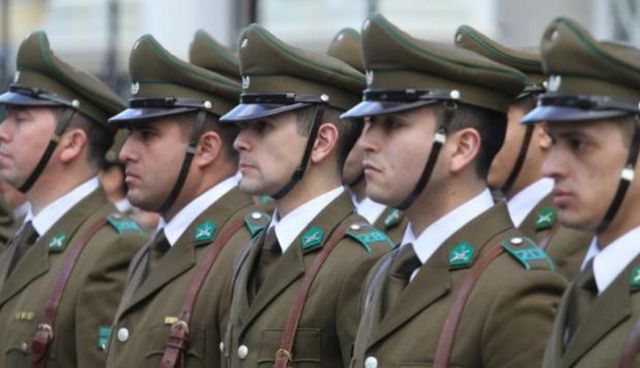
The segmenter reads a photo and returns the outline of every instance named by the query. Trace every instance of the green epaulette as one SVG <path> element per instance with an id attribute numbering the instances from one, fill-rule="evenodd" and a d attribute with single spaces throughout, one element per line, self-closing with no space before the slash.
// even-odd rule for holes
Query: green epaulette
<path id="1" fill-rule="evenodd" d="M 365 222 L 357 223 L 351 224 L 349 228 L 346 232 L 347 235 L 360 243 L 367 252 L 371 252 L 372 248 L 371 247 L 377 243 L 386 246 L 388 246 L 391 250 L 394 246 L 393 242 L 389 239 L 385 233 L 377 229 L 371 225 Z"/>
<path id="2" fill-rule="evenodd" d="M 133 220 L 121 214 L 118 213 L 107 216 L 107 223 L 116 230 L 118 234 L 120 234 L 128 232 L 132 232 L 143 233 L 142 228 Z"/>
<path id="3" fill-rule="evenodd" d="M 253 211 L 249 213 L 244 217 L 245 226 L 252 237 L 254 237 L 259 233 L 265 228 L 267 227 L 271 220 L 270 216 L 263 212 L 259 211 Z"/>
<path id="4" fill-rule="evenodd" d="M 547 255 L 544 250 L 539 247 L 530 239 L 526 237 L 515 236 L 506 240 L 501 243 L 502 248 L 523 266 L 527 271 L 532 270 L 549 269 L 554 270 L 555 266 L 552 260 Z"/>

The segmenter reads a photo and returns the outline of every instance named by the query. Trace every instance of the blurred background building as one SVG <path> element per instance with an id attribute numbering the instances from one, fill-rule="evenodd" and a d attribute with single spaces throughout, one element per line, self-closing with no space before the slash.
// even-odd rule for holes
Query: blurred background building
<path id="1" fill-rule="evenodd" d="M 288 42 L 307 48 L 323 51 L 337 31 L 346 26 L 358 29 L 369 12 L 381 12 L 393 22 L 417 37 L 451 43 L 456 29 L 460 24 L 469 24 L 501 42 L 514 46 L 534 46 L 538 44 L 542 31 L 551 20 L 558 16 L 567 16 L 577 20 L 599 37 L 640 45 L 640 0 L 354 0 L 72 0 L 0 0 L 0 82 L 4 88 L 12 79 L 15 67 L 15 53 L 22 39 L 33 30 L 43 29 L 48 32 L 53 49 L 58 55 L 74 64 L 93 71 L 120 91 L 126 99 L 128 92 L 127 64 L 130 48 L 141 34 L 151 33 L 166 47 L 179 56 L 186 57 L 189 45 L 196 30 L 202 27 L 221 42 L 237 49 L 236 41 L 242 28 L 252 22 L 258 22 Z"/>

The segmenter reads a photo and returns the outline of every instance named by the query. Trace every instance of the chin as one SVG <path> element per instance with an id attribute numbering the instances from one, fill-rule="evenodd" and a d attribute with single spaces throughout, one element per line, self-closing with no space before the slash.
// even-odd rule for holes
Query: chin
<path id="1" fill-rule="evenodd" d="M 266 193 L 263 186 L 257 183 L 247 179 L 243 177 L 243 179 L 239 182 L 238 187 L 241 192 L 251 195 L 262 195 Z"/>

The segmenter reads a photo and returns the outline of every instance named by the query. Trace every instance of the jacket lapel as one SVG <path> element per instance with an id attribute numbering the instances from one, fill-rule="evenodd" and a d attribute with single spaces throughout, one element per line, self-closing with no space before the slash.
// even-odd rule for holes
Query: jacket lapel
<path id="1" fill-rule="evenodd" d="M 194 267 L 200 258 L 196 255 L 198 247 L 206 248 L 213 242 L 226 222 L 239 210 L 251 204 L 251 198 L 234 188 L 198 216 L 187 228 L 174 245 L 162 258 L 158 264 L 146 278 L 142 280 L 142 270 L 146 269 L 149 257 L 144 255 L 132 277 L 131 287 L 136 287 L 130 299 L 123 308 L 123 314 L 128 309 L 147 298 L 173 280 Z M 137 272 L 138 276 L 134 277 Z"/>
<path id="2" fill-rule="evenodd" d="M 402 292 L 398 300 L 391 308 L 383 319 L 379 328 L 368 346 L 372 346 L 402 326 L 422 311 L 448 294 L 451 288 L 457 286 L 472 267 L 454 270 L 450 270 L 448 258 L 451 250 L 463 242 L 470 242 L 475 250 L 475 261 L 479 258 L 483 249 L 496 246 L 490 241 L 501 233 L 513 228 L 505 203 L 502 201 L 472 220 L 447 239 L 419 270 L 415 277 Z M 462 277 L 457 277 L 454 285 L 453 272 L 463 272 Z M 486 229 L 493 229 L 489 234 Z"/>
<path id="3" fill-rule="evenodd" d="M 0 306 L 4 305 L 7 301 L 36 279 L 49 271 L 50 266 L 50 262 L 49 258 L 50 252 L 49 246 L 56 234 L 64 233 L 66 238 L 65 248 L 59 255 L 64 255 L 71 244 L 75 234 L 93 212 L 95 212 L 108 203 L 104 191 L 100 188 L 90 194 L 74 206 L 56 223 L 51 227 L 47 233 L 42 235 L 30 248 L 18 262 L 12 273 L 6 279 L 3 287 L 0 291 Z"/>
<path id="4" fill-rule="evenodd" d="M 278 261 L 276 271 L 268 275 L 249 308 L 245 328 L 252 323 L 269 304 L 273 300 L 284 291 L 293 283 L 304 275 L 305 269 L 313 260 L 337 225 L 354 212 L 352 203 L 347 193 L 343 193 L 324 208 L 317 217 L 312 220 L 287 249 Z M 322 242 L 319 246 L 303 250 L 304 238 L 308 231 L 313 228 L 321 229 L 323 234 Z M 253 252 L 253 257 L 250 256 L 243 268 L 253 268 L 255 258 L 261 247 L 256 246 Z M 245 271 L 242 287 L 247 291 L 248 280 L 250 273 Z"/>
<path id="5" fill-rule="evenodd" d="M 625 270 L 604 292 L 598 296 L 584 319 L 587 323 L 582 323 L 578 326 L 573 338 L 567 345 L 565 353 L 565 357 L 563 366 L 570 366 L 579 359 L 593 346 L 616 326 L 631 315 L 631 305 L 629 285 L 629 271 Z"/>
<path id="6" fill-rule="evenodd" d="M 550 230 L 557 220 L 555 213 L 555 209 L 553 206 L 553 195 L 551 192 L 541 200 L 527 215 L 519 227 L 519 230 L 526 236 L 538 241 L 542 239 Z"/>

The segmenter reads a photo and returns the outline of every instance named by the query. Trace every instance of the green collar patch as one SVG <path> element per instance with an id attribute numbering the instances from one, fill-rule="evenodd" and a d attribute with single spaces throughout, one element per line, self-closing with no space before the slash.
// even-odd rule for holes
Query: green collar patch
<path id="1" fill-rule="evenodd" d="M 321 247 L 323 243 L 324 235 L 324 231 L 318 227 L 313 226 L 304 233 L 301 238 L 301 247 L 304 252 L 309 251 Z"/>
<path id="2" fill-rule="evenodd" d="M 449 265 L 450 269 L 454 269 L 468 267 L 473 263 L 475 253 L 475 249 L 472 245 L 465 241 L 463 241 L 450 250 L 448 257 Z"/>
<path id="3" fill-rule="evenodd" d="M 211 242 L 214 238 L 216 234 L 217 229 L 217 225 L 212 221 L 206 220 L 194 229 L 193 239 L 196 246 L 205 244 Z"/>
<path id="4" fill-rule="evenodd" d="M 402 214 L 400 210 L 394 209 L 393 209 L 384 220 L 384 224 L 385 228 L 388 228 L 396 225 L 400 223 L 401 216 Z"/>
<path id="5" fill-rule="evenodd" d="M 630 284 L 634 289 L 636 288 L 640 288 L 640 266 L 637 266 L 632 270 L 630 278 Z"/>
<path id="6" fill-rule="evenodd" d="M 120 214 L 113 214 L 107 217 L 107 222 L 120 234 L 126 232 L 132 232 L 143 233 L 141 228 L 135 221 Z"/>
<path id="7" fill-rule="evenodd" d="M 536 218 L 534 226 L 535 230 L 543 230 L 551 228 L 557 220 L 557 210 L 551 207 L 547 207 L 540 210 L 536 213 Z"/>
<path id="8" fill-rule="evenodd" d="M 548 269 L 555 270 L 555 265 L 548 257 L 544 250 L 538 247 L 531 239 L 524 237 L 516 236 L 502 242 L 501 247 L 515 259 L 528 271 L 538 269 Z"/>
<path id="9" fill-rule="evenodd" d="M 64 251 L 65 248 L 67 244 L 67 235 L 63 232 L 59 232 L 55 234 L 54 234 L 50 241 L 48 245 L 49 251 L 55 253 Z"/>
<path id="10" fill-rule="evenodd" d="M 391 250 L 394 246 L 393 242 L 387 237 L 385 233 L 377 229 L 371 225 L 367 223 L 355 223 L 351 224 L 346 232 L 347 235 L 356 240 L 362 245 L 367 252 L 371 253 L 371 245 L 377 243 L 381 243 L 389 247 Z"/>
<path id="11" fill-rule="evenodd" d="M 270 216 L 263 212 L 259 211 L 253 211 L 244 216 L 244 221 L 245 225 L 251 236 L 253 237 L 265 228 L 269 223 L 271 219 Z"/>
<path id="12" fill-rule="evenodd" d="M 98 349 L 101 351 L 106 351 L 108 342 L 111 334 L 111 327 L 108 325 L 101 325 L 100 327 L 99 325 L 98 336 Z"/>

